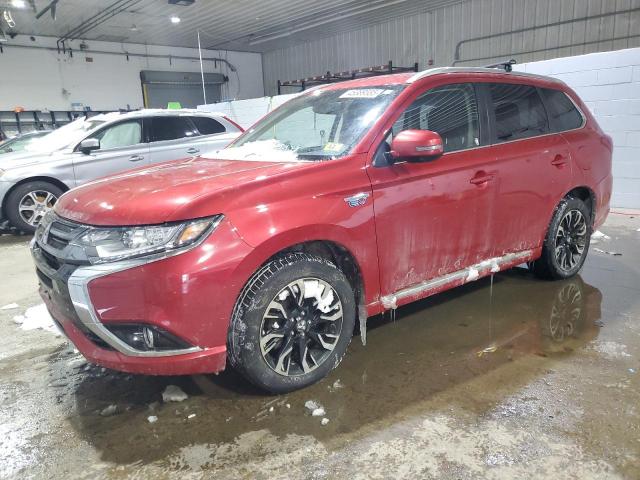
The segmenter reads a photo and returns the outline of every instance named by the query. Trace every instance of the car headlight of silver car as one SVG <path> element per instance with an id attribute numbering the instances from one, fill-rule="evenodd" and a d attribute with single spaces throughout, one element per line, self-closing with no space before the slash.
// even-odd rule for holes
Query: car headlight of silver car
<path id="1" fill-rule="evenodd" d="M 213 217 L 163 225 L 123 227 L 92 227 L 72 243 L 83 248 L 90 262 L 95 264 L 155 255 L 170 252 L 178 252 L 195 246 L 212 232 L 224 218 L 221 214 Z"/>

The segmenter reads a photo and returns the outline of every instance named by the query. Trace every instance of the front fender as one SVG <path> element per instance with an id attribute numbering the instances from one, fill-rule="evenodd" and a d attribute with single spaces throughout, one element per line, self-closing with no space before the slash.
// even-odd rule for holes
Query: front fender
<path id="1" fill-rule="evenodd" d="M 263 238 L 261 242 L 254 244 L 255 236 L 249 242 L 243 235 L 242 229 L 238 230 L 239 235 L 250 245 L 254 248 L 243 260 L 236 269 L 233 277 L 242 279 L 244 285 L 256 271 L 273 256 L 298 244 L 317 241 L 334 243 L 350 252 L 360 270 L 362 276 L 365 304 L 375 303 L 379 297 L 379 285 L 378 262 L 373 223 L 371 218 L 371 236 L 367 237 L 344 227 L 331 224 L 312 224 L 294 228 Z"/>

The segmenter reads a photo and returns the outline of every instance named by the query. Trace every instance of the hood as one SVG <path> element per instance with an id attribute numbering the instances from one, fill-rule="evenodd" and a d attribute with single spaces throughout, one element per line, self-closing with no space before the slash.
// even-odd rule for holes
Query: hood
<path id="1" fill-rule="evenodd" d="M 266 181 L 273 181 L 274 177 L 310 164 L 303 162 L 274 162 L 223 160 L 194 158 L 185 160 L 168 162 L 101 179 L 70 191 L 61 197 L 55 208 L 57 214 L 70 220 L 91 225 L 115 226 L 154 224 L 204 217 L 224 213 L 224 208 L 230 201 L 239 199 L 240 191 Z"/>
<path id="2" fill-rule="evenodd" d="M 7 170 L 14 168 L 22 167 L 38 163 L 51 158 L 56 152 L 49 153 L 37 152 L 20 151 L 18 152 L 11 152 L 0 155 L 0 169 Z"/>

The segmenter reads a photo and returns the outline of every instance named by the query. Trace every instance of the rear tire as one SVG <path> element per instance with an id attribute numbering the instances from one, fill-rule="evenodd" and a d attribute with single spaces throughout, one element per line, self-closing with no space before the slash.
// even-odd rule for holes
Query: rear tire
<path id="1" fill-rule="evenodd" d="M 254 274 L 241 293 L 233 312 L 228 338 L 228 355 L 231 365 L 253 384 L 272 393 L 285 393 L 308 386 L 320 380 L 339 364 L 351 340 L 355 324 L 356 308 L 353 289 L 344 274 L 331 262 L 323 258 L 303 253 L 288 253 L 272 260 Z"/>
<path id="2" fill-rule="evenodd" d="M 553 215 L 543 246 L 541 258 L 529 264 L 535 276 L 546 279 L 564 279 L 572 277 L 582 268 L 588 252 L 592 230 L 591 219 L 591 212 L 582 200 L 574 198 L 566 198 L 561 201 Z"/>
<path id="3" fill-rule="evenodd" d="M 55 185 L 45 181 L 32 181 L 20 185 L 13 190 L 8 196 L 5 206 L 5 212 L 10 223 L 18 229 L 26 233 L 34 233 L 38 224 L 45 213 L 53 207 L 61 195 L 64 193 L 62 189 Z"/>

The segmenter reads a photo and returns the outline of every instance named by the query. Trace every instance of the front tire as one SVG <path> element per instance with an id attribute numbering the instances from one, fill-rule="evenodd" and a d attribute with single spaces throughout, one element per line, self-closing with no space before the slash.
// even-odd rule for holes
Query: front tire
<path id="1" fill-rule="evenodd" d="M 308 386 L 320 380 L 339 364 L 351 340 L 355 323 L 356 309 L 353 289 L 344 274 L 331 262 L 323 258 L 303 253 L 288 253 L 269 262 L 254 275 L 242 291 L 233 313 L 228 339 L 229 361 L 246 378 L 258 387 L 273 393 L 285 393 Z"/>
<path id="2" fill-rule="evenodd" d="M 541 257 L 529 265 L 538 277 L 546 279 L 564 279 L 572 277 L 582 268 L 588 252 L 592 230 L 591 221 L 591 213 L 583 201 L 576 198 L 565 198 L 560 202 L 554 214 L 544 241 Z"/>
<path id="3" fill-rule="evenodd" d="M 34 233 L 40 221 L 46 212 L 53 208 L 59 197 L 63 194 L 63 190 L 57 186 L 45 181 L 31 181 L 18 186 L 8 195 L 5 207 L 5 211 L 10 223 L 18 229 L 26 233 Z"/>

